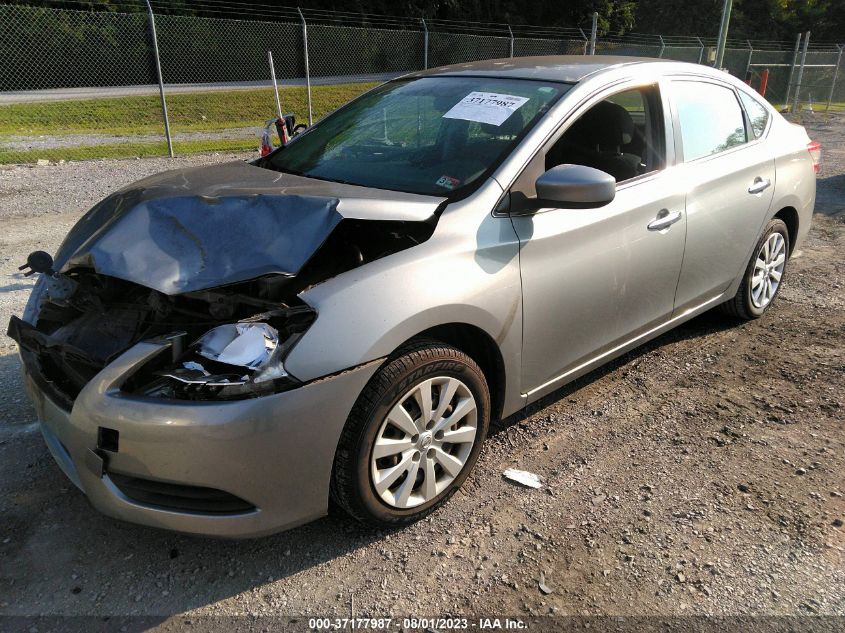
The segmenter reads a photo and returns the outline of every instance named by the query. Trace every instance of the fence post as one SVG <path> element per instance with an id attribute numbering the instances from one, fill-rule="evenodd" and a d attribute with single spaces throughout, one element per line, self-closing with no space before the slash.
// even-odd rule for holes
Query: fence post
<path id="1" fill-rule="evenodd" d="M 750 83 L 750 79 L 749 75 L 751 67 L 752 59 L 754 50 L 752 44 L 750 40 L 746 40 L 749 47 L 749 53 L 746 68 L 745 75 L 745 79 Z"/>
<path id="2" fill-rule="evenodd" d="M 659 53 L 658 58 L 662 58 L 662 56 L 665 50 L 665 44 L 662 35 L 658 35 L 660 41 L 661 47 Z"/>
<path id="3" fill-rule="evenodd" d="M 700 47 L 698 60 L 697 64 L 702 64 L 705 47 L 703 41 L 698 37 L 696 37 L 696 39 L 699 43 Z"/>
<path id="4" fill-rule="evenodd" d="M 592 23 L 590 43 L 590 55 L 595 55 L 596 46 L 597 30 L 597 25 L 598 13 L 594 12 L 592 19 Z"/>
<path id="5" fill-rule="evenodd" d="M 510 53 L 509 57 L 512 58 L 514 57 L 514 37 L 513 32 L 510 25 L 508 23 L 508 28 L 510 39 Z"/>
<path id="6" fill-rule="evenodd" d="M 840 66 L 841 64 L 843 53 L 843 49 L 845 46 L 841 45 L 838 47 L 839 51 L 835 70 L 834 71 L 834 75 L 832 81 L 826 108 L 826 112 L 829 112 L 834 93 Z"/>
<path id="7" fill-rule="evenodd" d="M 274 92 L 277 114 L 279 121 L 283 122 L 283 115 L 281 106 L 279 93 L 275 70 L 272 51 L 268 49 L 268 61 L 270 68 L 272 81 Z"/>
<path id="8" fill-rule="evenodd" d="M 424 69 L 428 69 L 428 60 L 429 38 L 429 34 L 426 23 L 424 18 L 421 18 L 421 20 L 424 32 L 424 49 L 423 53 L 424 61 Z"/>
<path id="9" fill-rule="evenodd" d="M 784 109 L 789 109 L 790 97 L 792 89 L 792 84 L 802 38 L 802 34 L 799 33 L 796 39 L 790 71 L 787 84 L 787 89 L 784 101 Z"/>
<path id="10" fill-rule="evenodd" d="M 733 0 L 724 0 L 724 3 L 717 45 L 715 64 L 715 68 L 720 69 L 722 68 L 731 13 Z"/>
<path id="11" fill-rule="evenodd" d="M 584 40 L 583 49 L 583 55 L 587 55 L 588 53 L 589 40 L 588 40 L 587 36 L 583 30 L 579 27 L 578 31 L 582 34 L 581 35 Z"/>
<path id="12" fill-rule="evenodd" d="M 174 154 L 168 114 L 164 86 L 161 68 L 154 15 L 149 0 L 145 0 L 148 11 L 152 42 L 158 80 L 160 91 L 160 97 L 163 114 L 168 151 L 171 158 L 175 157 Z"/>
<path id="13" fill-rule="evenodd" d="M 804 38 L 801 60 L 796 83 L 795 91 L 793 95 L 793 102 L 792 113 L 796 112 L 798 107 L 800 92 L 806 60 L 807 53 L 810 37 L 810 31 L 806 31 Z"/>
<path id="14" fill-rule="evenodd" d="M 309 57 L 307 31 L 307 24 L 301 9 L 297 6 L 297 10 L 301 19 L 302 29 L 302 35 L 304 51 L 304 61 L 306 80 L 308 115 L 308 122 L 309 126 L 313 125 L 312 100 L 310 77 Z"/>

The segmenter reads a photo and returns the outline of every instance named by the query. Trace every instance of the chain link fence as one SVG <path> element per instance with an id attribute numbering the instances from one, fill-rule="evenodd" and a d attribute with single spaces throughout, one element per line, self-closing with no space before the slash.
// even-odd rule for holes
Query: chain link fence
<path id="1" fill-rule="evenodd" d="M 637 35 L 591 38 L 580 29 L 461 23 L 439 20 L 405 19 L 282 8 L 245 11 L 243 18 L 176 15 L 156 10 L 156 0 L 151 0 L 154 10 L 129 13 L 74 10 L 0 4 L 0 164 L 167 154 L 161 80 L 175 153 L 257 149 L 260 129 L 276 113 L 267 53 L 271 51 L 284 113 L 293 112 L 299 121 L 317 119 L 379 82 L 414 70 L 477 60 L 538 55 L 587 55 L 593 46 L 596 54 L 658 57 L 711 65 L 716 56 L 713 38 Z M 767 99 L 778 105 L 819 110 L 844 107 L 845 71 L 841 46 L 810 44 L 806 52 L 794 42 L 728 41 L 723 67 L 760 90 L 765 82 Z"/>

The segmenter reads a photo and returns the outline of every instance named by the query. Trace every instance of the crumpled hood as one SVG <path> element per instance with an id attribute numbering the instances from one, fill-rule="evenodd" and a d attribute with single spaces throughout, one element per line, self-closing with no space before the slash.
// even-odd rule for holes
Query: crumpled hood
<path id="1" fill-rule="evenodd" d="M 76 267 L 90 267 L 102 274 L 134 282 L 169 295 L 200 290 L 251 279 L 268 274 L 296 275 L 343 219 L 436 222 L 436 210 L 445 199 L 329 182 L 275 172 L 238 161 L 209 167 L 174 170 L 143 179 L 107 197 L 90 210 L 71 230 L 56 255 L 56 269 L 63 272 Z"/>

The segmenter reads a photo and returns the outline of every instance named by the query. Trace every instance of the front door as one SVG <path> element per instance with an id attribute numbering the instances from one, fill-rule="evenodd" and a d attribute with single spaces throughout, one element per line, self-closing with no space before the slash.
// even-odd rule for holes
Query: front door
<path id="1" fill-rule="evenodd" d="M 684 193 L 665 170 L 666 122 L 657 85 L 614 93 L 588 109 L 545 151 L 543 169 L 525 169 L 530 182 L 517 180 L 510 194 L 518 209 L 519 198 L 529 198 L 536 174 L 557 164 L 577 163 L 599 168 L 617 177 L 617 195 L 609 205 L 595 209 L 546 208 L 530 213 L 512 212 L 512 220 L 520 242 L 524 321 L 523 346 L 523 391 L 530 395 L 551 390 L 590 360 L 671 317 L 685 242 Z"/>

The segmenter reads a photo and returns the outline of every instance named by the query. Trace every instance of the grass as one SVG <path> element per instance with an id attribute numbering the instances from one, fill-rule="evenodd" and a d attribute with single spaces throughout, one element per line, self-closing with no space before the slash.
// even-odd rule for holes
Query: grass
<path id="1" fill-rule="evenodd" d="M 92 145 L 83 145 L 41 150 L 11 150 L 2 146 L 2 136 L 22 136 L 95 134 L 129 136 L 156 134 L 163 135 L 163 120 L 159 97 L 152 95 L 96 99 L 14 104 L 0 107 L 0 164 L 33 162 L 38 159 L 59 160 L 82 160 L 94 158 L 114 158 L 158 156 L 167 154 L 166 143 L 145 141 Z M 192 93 L 175 93 L 167 96 L 168 112 L 172 132 L 177 140 L 179 133 L 212 131 L 246 127 L 260 127 L 275 114 L 275 99 L 270 88 Z M 378 83 L 356 83 L 312 87 L 313 114 L 315 121 Z M 174 141 L 174 152 L 178 154 L 249 149 L 257 149 L 259 141 L 257 136 L 241 139 Z M 297 122 L 307 122 L 307 96 L 305 88 L 291 87 L 280 90 L 283 112 L 296 114 Z"/>
<path id="2" fill-rule="evenodd" d="M 157 95 L 84 100 L 73 100 L 14 104 L 0 107 L 0 135 L 77 134 L 91 133 L 128 135 L 137 134 L 162 133 L 163 129 L 161 106 Z M 169 119 L 173 131 L 204 131 L 261 125 L 275 114 L 275 104 L 272 89 L 256 89 L 195 93 L 174 93 L 167 97 Z M 319 118 L 377 84 L 371 83 L 356 83 L 312 87 L 313 117 Z M 307 97 L 305 88 L 293 87 L 280 90 L 283 112 L 295 112 L 299 121 L 307 120 Z"/>
<path id="3" fill-rule="evenodd" d="M 167 155 L 167 143 L 162 142 L 137 142 L 91 145 L 85 145 L 47 149 L 16 151 L 8 151 L 0 149 L 0 164 L 29 163 L 44 159 L 56 162 L 60 160 L 73 161 L 103 158 L 143 158 Z M 174 142 L 174 154 L 178 156 L 197 153 L 218 152 L 252 151 L 257 153 L 259 142 L 257 137 L 253 139 L 223 139 Z"/>
<path id="4" fill-rule="evenodd" d="M 826 101 L 813 102 L 813 111 L 817 113 L 834 112 L 845 112 L 845 102 L 831 102 L 829 109 Z M 789 109 L 787 105 L 781 102 L 772 103 L 773 107 L 779 111 L 783 111 L 785 109 Z M 799 102 L 798 112 L 807 111 L 809 104 L 805 102 Z"/>

